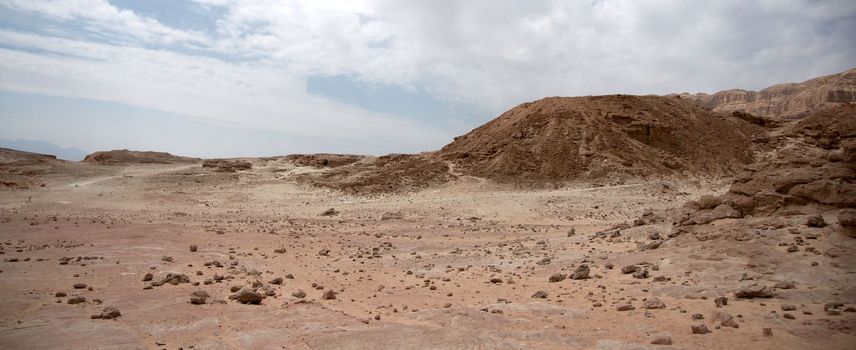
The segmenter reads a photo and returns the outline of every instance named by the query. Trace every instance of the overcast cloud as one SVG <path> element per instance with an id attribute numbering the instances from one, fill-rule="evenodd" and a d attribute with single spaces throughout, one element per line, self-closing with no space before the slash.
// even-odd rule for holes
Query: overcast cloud
<path id="1" fill-rule="evenodd" d="M 201 122 L 247 129 L 274 131 L 296 142 L 240 148 L 249 155 L 280 154 L 301 150 L 378 153 L 432 150 L 516 104 L 546 96 L 627 93 L 711 92 L 734 87 L 757 89 L 768 85 L 839 72 L 856 65 L 856 3 L 851 0 L 690 1 L 686 0 L 510 1 L 247 1 L 236 0 L 142 1 L 70 0 L 66 1 L 0 0 L 0 91 L 120 103 Z M 391 87 L 460 112 L 419 118 L 370 109 L 356 101 L 307 92 L 307 81 L 319 77 L 344 77 L 369 90 L 374 86 Z M 0 134 L 3 138 L 35 137 L 51 142 L 63 129 L 26 130 L 26 120 L 19 129 Z M 191 141 L 175 139 L 134 145 L 181 153 Z M 79 142 L 65 136 L 63 146 L 104 147 L 81 144 L 94 135 L 81 135 Z M 116 115 L 117 132 L 132 133 Z M 0 107 L 0 120 L 16 117 Z M 194 155 L 211 156 L 224 155 L 196 150 Z"/>

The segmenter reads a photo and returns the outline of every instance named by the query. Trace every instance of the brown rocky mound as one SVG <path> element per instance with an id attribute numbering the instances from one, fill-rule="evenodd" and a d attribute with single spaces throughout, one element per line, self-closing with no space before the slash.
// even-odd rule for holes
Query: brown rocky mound
<path id="1" fill-rule="evenodd" d="M 177 156 L 164 152 L 139 151 L 119 150 L 113 150 L 111 151 L 99 151 L 86 156 L 83 162 L 97 163 L 109 165 L 112 164 L 163 164 L 186 163 L 196 163 L 202 159 Z"/>
<path id="2" fill-rule="evenodd" d="M 449 181 L 455 176 L 450 174 L 448 164 L 430 154 L 395 154 L 379 157 L 368 157 L 356 162 L 318 173 L 301 174 L 297 177 L 298 181 L 318 186 L 336 189 L 351 193 L 371 193 L 398 192 L 422 189 Z"/>
<path id="3" fill-rule="evenodd" d="M 212 169 L 218 172 L 235 172 L 244 170 L 248 170 L 252 169 L 252 164 L 247 161 L 236 159 L 208 159 L 203 162 L 202 167 Z"/>
<path id="4" fill-rule="evenodd" d="M 325 167 L 333 168 L 351 164 L 365 158 L 365 156 L 355 155 L 331 154 L 325 154 L 296 154 L 288 155 L 284 158 L 296 165 L 316 167 L 320 168 Z"/>
<path id="5" fill-rule="evenodd" d="M 751 91 L 736 89 L 721 91 L 711 95 L 702 93 L 696 94 L 680 94 L 681 97 L 695 101 L 701 105 L 717 112 L 728 113 L 739 111 L 781 120 L 798 119 L 818 111 L 845 103 L 856 102 L 856 69 L 851 69 L 845 72 L 816 78 L 800 83 L 779 84 L 757 91 Z"/>
<path id="6" fill-rule="evenodd" d="M 56 174 L 65 174 L 71 172 L 76 163 L 61 160 L 52 155 L 41 154 L 28 152 L 5 148 L 0 148 L 0 188 L 27 188 L 44 186 L 45 184 L 43 175 Z"/>
<path id="7" fill-rule="evenodd" d="M 726 194 L 718 197 L 704 197 L 699 201 L 687 203 L 683 216 L 679 221 L 683 226 L 703 224 L 723 218 L 740 218 L 751 215 L 756 217 L 806 215 L 835 211 L 845 208 L 856 208 L 856 104 L 850 104 L 818 112 L 787 127 L 778 137 L 784 140 L 776 155 L 769 160 L 750 165 L 739 175 Z"/>
<path id="8" fill-rule="evenodd" d="M 611 95 L 583 97 L 551 97 L 520 105 L 504 113 L 494 120 L 460 137 L 439 151 L 439 157 L 455 164 L 457 170 L 463 173 L 504 182 L 556 183 L 580 179 L 597 179 L 612 173 L 639 176 L 674 174 L 697 175 L 719 175 L 729 173 L 752 160 L 751 144 L 736 126 L 737 121 L 713 113 L 691 102 L 677 98 L 650 96 Z"/>

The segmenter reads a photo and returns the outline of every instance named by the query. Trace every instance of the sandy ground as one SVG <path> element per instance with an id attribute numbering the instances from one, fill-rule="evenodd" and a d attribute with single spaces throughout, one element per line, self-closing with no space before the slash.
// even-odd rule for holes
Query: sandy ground
<path id="1" fill-rule="evenodd" d="M 296 184 L 289 176 L 312 170 L 274 161 L 256 161 L 253 170 L 231 174 L 216 173 L 197 165 L 149 165 L 115 166 L 78 165 L 99 170 L 44 176 L 45 187 L 0 191 L 0 348 L 197 349 L 343 349 L 388 348 L 477 349 L 516 348 L 643 349 L 647 348 L 726 349 L 856 349 L 856 314 L 845 309 L 856 302 L 853 243 L 832 228 L 806 228 L 802 218 L 713 223 L 705 237 L 738 229 L 758 235 L 747 242 L 686 235 L 664 242 L 659 249 L 639 250 L 654 232 L 665 237 L 671 230 L 671 220 L 621 230 L 619 236 L 593 238 L 596 232 L 639 218 L 647 211 L 662 213 L 700 195 L 725 191 L 728 182 L 688 183 L 658 181 L 532 191 L 500 187 L 471 177 L 418 193 L 365 197 L 346 195 Z M 737 299 L 732 291 L 749 283 L 770 284 L 795 281 L 796 289 L 780 289 L 772 299 Z M 232 289 L 254 284 L 269 294 L 256 306 L 229 299 Z M 191 282 L 153 286 L 142 278 L 150 272 L 156 282 L 171 272 L 185 274 Z M 590 268 L 589 278 L 550 282 L 550 275 L 573 273 L 582 263 Z M 782 244 L 797 236 L 816 249 L 789 253 Z M 648 278 L 636 278 L 620 270 L 630 264 L 649 271 Z M 122 312 L 114 319 L 91 319 L 109 305 Z M 202 290 L 211 295 L 202 306 L 190 303 L 191 293 Z M 838 302 L 845 311 L 828 314 L 823 305 Z M 705 324 L 710 334 L 692 334 L 691 325 Z M 667 336 L 673 345 L 652 345 L 655 338 Z M 727 296 L 729 305 L 717 308 L 713 298 Z M 662 302 L 662 308 L 644 308 L 654 297 Z M 73 296 L 85 296 L 85 303 L 68 304 Z M 336 299 L 324 299 L 326 291 L 333 291 Z M 547 293 L 545 298 L 532 297 L 538 290 Z M 320 215 L 332 207 L 335 215 Z M 633 310 L 618 311 L 629 303 Z M 799 233 L 784 231 L 799 226 Z"/>

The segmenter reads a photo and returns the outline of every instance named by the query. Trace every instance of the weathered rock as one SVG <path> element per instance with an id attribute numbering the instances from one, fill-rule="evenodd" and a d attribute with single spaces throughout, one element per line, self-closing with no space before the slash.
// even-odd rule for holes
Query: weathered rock
<path id="1" fill-rule="evenodd" d="M 548 294 L 544 291 L 539 290 L 532 295 L 532 298 L 547 298 Z"/>
<path id="2" fill-rule="evenodd" d="M 253 304 L 257 305 L 260 304 L 263 298 L 262 294 L 259 293 L 248 288 L 243 288 L 237 292 L 229 297 L 241 303 L 246 304 Z"/>
<path id="3" fill-rule="evenodd" d="M 649 271 L 646 269 L 641 269 L 635 272 L 634 272 L 632 276 L 635 278 L 640 279 L 644 279 L 649 277 Z"/>
<path id="4" fill-rule="evenodd" d="M 177 273 L 170 272 L 164 277 L 160 280 L 152 283 L 153 286 L 160 286 L 166 284 L 177 285 L 183 283 L 190 283 L 191 281 L 189 277 L 185 274 Z"/>
<path id="5" fill-rule="evenodd" d="M 561 273 L 555 273 L 549 277 L 549 282 L 558 282 L 562 281 L 566 279 L 566 275 Z"/>
<path id="6" fill-rule="evenodd" d="M 332 290 L 326 290 L 322 296 L 323 301 L 324 300 L 333 300 L 337 298 L 337 297 L 336 293 Z"/>
<path id="7" fill-rule="evenodd" d="M 303 298 L 307 295 L 306 294 L 305 292 L 301 290 L 298 290 L 292 293 L 293 298 L 294 297 L 303 299 L 301 298 Z"/>
<path id="8" fill-rule="evenodd" d="M 722 327 L 739 328 L 739 326 L 735 320 L 733 316 L 727 313 L 716 311 L 711 318 L 713 322 L 719 322 Z"/>
<path id="9" fill-rule="evenodd" d="M 109 306 L 103 309 L 100 315 L 101 320 L 102 319 L 112 319 L 121 316 L 121 313 L 117 308 Z"/>
<path id="10" fill-rule="evenodd" d="M 279 285 L 283 283 L 283 278 L 279 277 L 278 277 L 269 281 L 270 284 Z"/>
<path id="11" fill-rule="evenodd" d="M 640 269 L 638 266 L 634 265 L 629 265 L 621 268 L 621 272 L 624 274 L 628 274 L 633 273 L 639 270 Z"/>
<path id="12" fill-rule="evenodd" d="M 672 339 L 670 335 L 666 334 L 662 334 L 660 335 L 655 335 L 652 339 L 651 344 L 656 345 L 672 345 Z"/>
<path id="13" fill-rule="evenodd" d="M 73 296 L 75 297 L 70 297 L 67 301 L 68 304 L 77 304 L 86 302 L 86 298 L 83 296 Z"/>
<path id="14" fill-rule="evenodd" d="M 716 297 L 714 300 L 716 307 L 720 308 L 721 307 L 726 306 L 728 303 L 728 298 L 726 297 Z"/>
<path id="15" fill-rule="evenodd" d="M 666 307 L 665 303 L 660 300 L 661 299 L 655 298 L 650 298 L 643 302 L 643 308 L 646 309 L 665 309 Z"/>
<path id="16" fill-rule="evenodd" d="M 819 215 L 816 215 L 809 217 L 806 222 L 806 226 L 811 227 L 821 228 L 826 226 L 826 223 L 823 216 Z"/>
<path id="17" fill-rule="evenodd" d="M 571 274 L 570 278 L 574 280 L 586 279 L 589 278 L 590 269 L 587 265 L 583 264 L 579 265 L 573 274 Z"/>
<path id="18" fill-rule="evenodd" d="M 705 334 L 710 333 L 709 329 L 703 324 L 697 324 L 695 325 L 691 325 L 692 334 Z"/>
<path id="19" fill-rule="evenodd" d="M 617 306 L 616 310 L 619 311 L 627 311 L 634 310 L 635 308 L 633 305 L 629 304 L 623 304 L 618 306 Z"/>
<path id="20" fill-rule="evenodd" d="M 153 274 L 151 273 L 146 273 L 143 277 L 142 281 L 151 281 L 153 278 Z"/>
<path id="21" fill-rule="evenodd" d="M 189 248 L 190 252 L 197 252 L 198 248 L 196 245 L 190 245 Z"/>
<path id="22" fill-rule="evenodd" d="M 752 285 L 745 287 L 739 289 L 734 292 L 737 298 L 770 298 L 774 296 L 774 294 L 771 289 L 766 286 L 761 286 L 757 284 L 752 284 Z"/>
<path id="23" fill-rule="evenodd" d="M 206 304 L 207 300 L 210 296 L 207 292 L 200 290 L 194 291 L 191 295 L 190 303 L 196 305 Z"/>

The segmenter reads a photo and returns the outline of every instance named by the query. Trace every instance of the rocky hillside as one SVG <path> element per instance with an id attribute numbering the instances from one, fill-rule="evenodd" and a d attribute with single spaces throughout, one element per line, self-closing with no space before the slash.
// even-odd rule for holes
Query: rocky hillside
<path id="1" fill-rule="evenodd" d="M 736 89 L 721 91 L 711 95 L 703 93 L 695 94 L 683 94 L 679 96 L 696 102 L 717 112 L 729 113 L 737 111 L 783 120 L 798 119 L 806 116 L 813 112 L 840 105 L 844 103 L 856 102 L 856 68 L 840 73 L 816 78 L 800 83 L 779 84 L 757 91 L 751 91 Z"/>
<path id="2" fill-rule="evenodd" d="M 119 150 L 114 150 L 110 151 L 102 151 L 93 153 L 86 156 L 83 162 L 106 164 L 162 164 L 185 163 L 195 163 L 201 161 L 199 158 L 193 158 L 177 156 L 164 152 L 139 151 Z"/>
<path id="3" fill-rule="evenodd" d="M 611 95 L 583 97 L 551 97 L 520 105 L 504 113 L 494 120 L 460 137 L 439 151 L 438 156 L 454 164 L 457 171 L 470 175 L 506 182 L 542 182 L 555 183 L 583 179 L 597 179 L 616 174 L 642 176 L 676 174 L 705 176 L 727 174 L 752 160 L 752 146 L 746 135 L 736 126 L 747 122 L 721 116 L 684 99 L 652 96 Z"/>

